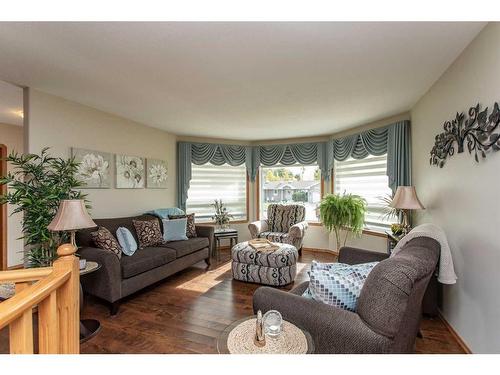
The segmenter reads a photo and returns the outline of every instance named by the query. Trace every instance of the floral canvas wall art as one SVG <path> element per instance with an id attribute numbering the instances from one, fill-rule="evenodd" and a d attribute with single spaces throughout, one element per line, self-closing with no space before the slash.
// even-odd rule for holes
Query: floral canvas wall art
<path id="1" fill-rule="evenodd" d="M 133 156 L 120 155 L 116 155 L 116 188 L 130 188 L 134 189 L 139 188 L 144 188 L 145 184 L 145 162 L 144 158 Z"/>
<path id="2" fill-rule="evenodd" d="M 162 160 L 155 159 L 151 159 L 147 158 L 147 188 L 160 188 L 164 189 L 167 188 L 168 176 L 168 171 L 167 162 Z"/>
<path id="3" fill-rule="evenodd" d="M 76 148 L 72 148 L 72 155 L 75 159 L 76 162 L 80 163 L 76 176 L 76 178 L 84 182 L 84 188 L 111 188 L 111 177 L 110 173 L 111 161 L 111 154 L 103 152 Z"/>

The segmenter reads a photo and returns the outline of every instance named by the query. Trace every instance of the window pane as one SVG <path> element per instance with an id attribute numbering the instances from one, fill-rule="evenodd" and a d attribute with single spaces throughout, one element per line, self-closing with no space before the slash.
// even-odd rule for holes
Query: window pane
<path id="1" fill-rule="evenodd" d="M 367 212 L 365 218 L 366 228 L 381 231 L 386 229 L 397 219 L 391 218 L 383 218 L 384 210 L 381 198 L 393 194 L 388 185 L 388 178 L 386 174 L 387 154 L 380 156 L 369 155 L 368 157 L 359 160 L 351 158 L 341 162 L 335 161 L 334 166 L 334 187 L 335 193 L 349 193 L 359 195 L 366 199 L 367 203 Z"/>
<path id="2" fill-rule="evenodd" d="M 291 204 L 303 204 L 306 208 L 306 221 L 318 221 L 317 208 L 321 199 L 321 178 L 320 171 L 317 165 L 304 166 L 300 165 L 288 166 L 260 167 L 261 176 L 260 181 L 260 215 L 262 219 L 267 218 L 267 206 L 272 203 Z"/>
<path id="3" fill-rule="evenodd" d="M 214 209 L 212 205 L 215 199 L 221 199 L 227 208 L 229 213 L 234 216 L 232 220 L 247 220 L 246 203 L 247 192 L 246 189 L 246 169 L 245 165 L 235 167 L 225 164 L 221 166 L 217 166 L 210 164 L 206 164 L 201 166 L 192 164 L 192 174 L 186 207 L 188 213 L 192 212 L 196 213 L 197 221 L 211 221 L 214 214 Z"/>

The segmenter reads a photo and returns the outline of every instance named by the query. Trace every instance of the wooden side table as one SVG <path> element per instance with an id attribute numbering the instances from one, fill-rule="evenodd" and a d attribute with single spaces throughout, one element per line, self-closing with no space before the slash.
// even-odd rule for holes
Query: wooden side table
<path id="1" fill-rule="evenodd" d="M 95 319 L 84 319 L 80 321 L 80 344 L 88 340 L 97 334 L 101 330 L 101 325 L 99 321 Z M 87 275 L 100 269 L 101 265 L 98 263 L 93 261 L 87 261 L 85 269 L 80 269 L 80 276 Z M 83 292 L 82 287 L 80 282 L 80 314 L 83 308 Z"/>
<path id="2" fill-rule="evenodd" d="M 391 230 L 386 230 L 388 231 L 385 231 L 387 238 L 387 253 L 390 255 L 392 252 L 394 248 L 402 237 L 404 236 L 402 235 L 394 235 Z"/>
<path id="3" fill-rule="evenodd" d="M 233 229 L 215 229 L 214 234 L 215 243 L 214 250 L 214 256 L 218 261 L 220 258 L 220 251 L 221 243 L 220 245 L 221 240 L 225 239 L 229 239 L 230 243 L 230 248 L 233 248 L 232 247 L 238 243 L 238 234 L 237 230 Z M 233 244 L 233 239 L 234 241 L 234 245 Z"/>

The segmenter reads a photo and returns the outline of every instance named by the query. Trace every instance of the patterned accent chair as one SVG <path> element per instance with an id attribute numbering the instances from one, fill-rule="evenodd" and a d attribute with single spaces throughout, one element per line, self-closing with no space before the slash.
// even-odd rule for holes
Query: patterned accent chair
<path id="1" fill-rule="evenodd" d="M 272 204 L 268 206 L 267 215 L 267 220 L 262 220 L 250 223 L 248 226 L 252 239 L 261 238 L 269 239 L 269 241 L 294 245 L 301 255 L 303 239 L 305 232 L 308 227 L 308 223 L 304 220 L 305 216 L 305 207 L 302 205 L 292 205 Z"/>

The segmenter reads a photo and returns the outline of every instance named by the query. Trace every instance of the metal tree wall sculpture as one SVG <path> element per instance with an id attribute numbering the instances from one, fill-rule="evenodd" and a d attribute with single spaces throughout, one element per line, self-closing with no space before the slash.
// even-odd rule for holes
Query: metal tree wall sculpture
<path id="1" fill-rule="evenodd" d="M 491 149 L 494 151 L 500 150 L 500 135 L 499 131 L 500 115 L 499 103 L 495 102 L 492 113 L 488 116 L 488 107 L 479 113 L 479 104 L 470 108 L 468 112 L 469 118 L 465 120 L 465 113 L 457 113 L 455 119 L 450 121 L 446 121 L 443 126 L 444 132 L 435 136 L 435 143 L 430 153 L 430 164 L 436 166 L 443 167 L 448 157 L 454 155 L 456 146 L 459 154 L 463 152 L 465 143 L 470 154 L 474 153 L 475 161 L 479 162 L 479 154 L 482 158 L 486 158 L 486 152 Z"/>

